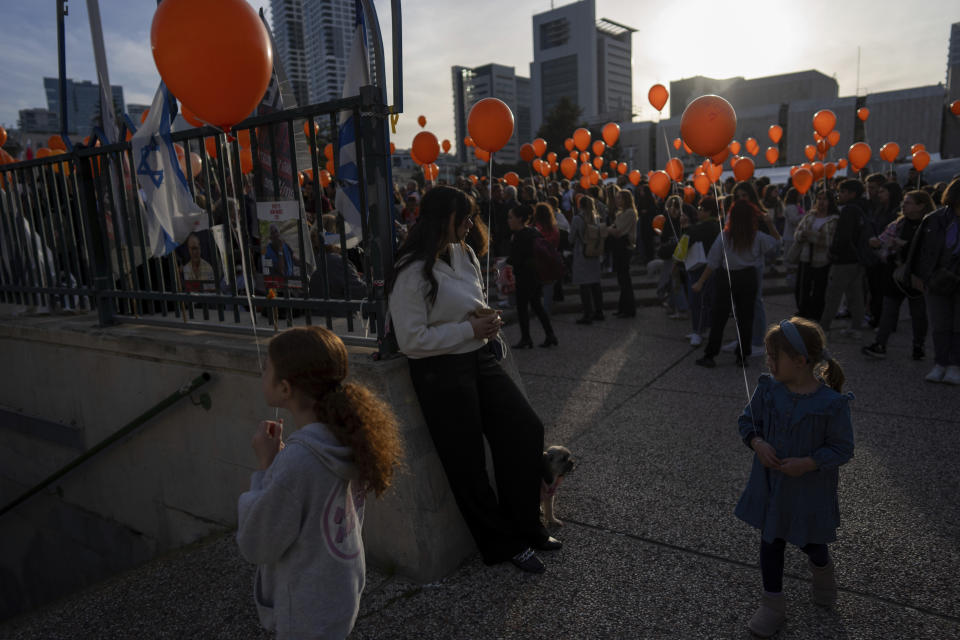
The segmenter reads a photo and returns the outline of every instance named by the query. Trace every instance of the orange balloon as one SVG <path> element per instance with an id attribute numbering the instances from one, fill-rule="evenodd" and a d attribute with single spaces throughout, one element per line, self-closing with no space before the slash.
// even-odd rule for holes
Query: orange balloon
<path id="1" fill-rule="evenodd" d="M 775 147 L 771 146 L 767 148 L 765 154 L 765 158 L 769 164 L 774 165 L 777 161 L 779 157 L 779 150 Z"/>
<path id="2" fill-rule="evenodd" d="M 711 183 L 716 183 L 719 179 L 722 174 L 723 170 L 723 166 L 720 164 L 711 164 L 706 168 L 707 177 L 709 178 Z"/>
<path id="3" fill-rule="evenodd" d="M 618 174 L 623 175 L 627 173 L 628 167 L 627 163 L 623 162 L 620 162 L 617 166 L 617 170 Z"/>
<path id="4" fill-rule="evenodd" d="M 815 181 L 820 180 L 824 177 L 825 169 L 824 165 L 820 162 L 815 162 L 812 166 L 812 171 L 813 177 Z"/>
<path id="5" fill-rule="evenodd" d="M 791 177 L 793 177 L 800 167 L 796 166 L 792 166 L 789 173 Z"/>
<path id="6" fill-rule="evenodd" d="M 591 182 L 589 177 L 585 175 L 581 177 L 579 182 L 582 188 L 587 189 L 591 186 Z"/>
<path id="7" fill-rule="evenodd" d="M 561 173 L 568 179 L 572 179 L 576 173 L 577 169 L 577 162 L 573 159 L 568 157 L 563 159 L 560 164 Z"/>
<path id="8" fill-rule="evenodd" d="M 390 154 L 393 155 L 396 153 L 396 149 L 395 144 L 394 142 L 390 142 Z"/>
<path id="9" fill-rule="evenodd" d="M 722 151 L 714 155 L 710 158 L 713 163 L 721 166 L 730 154 L 730 150 L 728 148 L 724 148 Z"/>
<path id="10" fill-rule="evenodd" d="M 910 152 L 912 156 L 914 154 L 921 150 L 925 150 L 925 145 L 921 143 L 916 143 L 910 146 Z"/>
<path id="11" fill-rule="evenodd" d="M 273 56 L 269 35 L 254 9 L 244 0 L 167 0 L 158 5 L 152 22 L 150 36 L 152 52 L 158 70 L 167 87 L 202 120 L 226 130 L 243 120 L 254 110 L 266 91 L 273 68 Z"/>
<path id="12" fill-rule="evenodd" d="M 824 173 L 827 178 L 832 178 L 836 171 L 838 167 L 832 162 L 828 162 L 824 167 Z"/>
<path id="13" fill-rule="evenodd" d="M 580 165 L 579 171 L 580 170 L 581 175 L 585 176 L 589 176 L 593 171 L 593 167 L 589 163 L 585 162 Z"/>
<path id="14" fill-rule="evenodd" d="M 467 124 L 469 134 L 480 148 L 489 152 L 497 152 L 505 146 L 513 135 L 514 127 L 514 116 L 509 107 L 502 101 L 496 98 L 484 98 L 475 104 L 470 111 Z"/>
<path id="15" fill-rule="evenodd" d="M 813 126 L 815 131 L 822 136 L 825 137 L 834 129 L 837 118 L 834 112 L 828 109 L 823 109 L 816 112 L 813 117 Z"/>
<path id="16" fill-rule="evenodd" d="M 605 125 L 602 130 L 602 136 L 604 141 L 607 146 L 613 146 L 618 141 L 620 133 L 620 127 L 617 123 L 610 122 Z"/>
<path id="17" fill-rule="evenodd" d="M 48 138 L 48 142 L 47 147 L 52 150 L 56 150 L 57 149 L 61 150 L 66 151 L 66 146 L 61 136 L 57 135 L 53 135 Z"/>
<path id="18" fill-rule="evenodd" d="M 564 142 L 564 146 L 567 151 L 572 151 L 574 148 L 574 141 L 572 137 L 571 138 L 567 138 Z"/>
<path id="19" fill-rule="evenodd" d="M 323 187 L 327 187 L 332 180 L 331 174 L 326 170 L 320 170 L 318 175 L 320 184 Z M 310 177 L 312 181 L 312 170 L 310 170 Z"/>
<path id="20" fill-rule="evenodd" d="M 334 164 L 333 160 L 328 160 L 325 164 L 325 168 L 328 173 L 332 176 L 336 175 L 336 168 Z"/>
<path id="21" fill-rule="evenodd" d="M 440 151 L 439 143 L 436 137 L 433 133 L 426 131 L 421 131 L 414 137 L 411 149 L 416 155 L 422 164 L 429 164 L 435 162 L 439 155 Z"/>
<path id="22" fill-rule="evenodd" d="M 827 141 L 831 147 L 835 146 L 839 143 L 840 137 L 840 132 L 834 128 L 827 137 Z"/>
<path id="23" fill-rule="evenodd" d="M 470 136 L 465 136 L 464 138 L 464 142 L 465 146 L 470 147 L 476 146 L 473 140 Z"/>
<path id="24" fill-rule="evenodd" d="M 638 170 L 635 169 L 629 172 L 628 178 L 632 185 L 638 185 L 642 177 L 642 173 Z"/>
<path id="25" fill-rule="evenodd" d="M 665 170 L 666 172 L 673 181 L 680 181 L 683 177 L 683 166 L 681 161 L 677 158 L 672 158 L 667 163 Z"/>
<path id="26" fill-rule="evenodd" d="M 196 127 L 201 127 L 205 124 L 200 120 L 196 116 L 186 105 L 181 103 L 181 114 L 184 118 L 191 126 Z"/>
<path id="27" fill-rule="evenodd" d="M 538 158 L 536 158 L 531 162 L 533 171 L 538 172 L 540 172 L 540 168 L 543 161 Z"/>
<path id="28" fill-rule="evenodd" d="M 685 152 L 689 154 L 692 153 L 692 149 L 684 142 L 682 142 L 682 146 L 683 146 Z"/>
<path id="29" fill-rule="evenodd" d="M 210 137 L 204 140 L 204 144 L 206 151 L 209 156 L 213 158 L 217 158 L 217 144 L 215 138 Z"/>
<path id="30" fill-rule="evenodd" d="M 782 127 L 778 125 L 771 125 L 768 130 L 768 135 L 772 142 L 776 145 L 781 140 L 783 131 Z"/>
<path id="31" fill-rule="evenodd" d="M 602 156 L 596 156 L 593 160 L 593 166 L 598 170 L 602 168 L 604 162 Z"/>
<path id="32" fill-rule="evenodd" d="M 541 157 L 546 152 L 547 146 L 547 142 L 542 138 L 537 138 L 532 142 L 532 146 L 536 156 Z"/>
<path id="33" fill-rule="evenodd" d="M 666 218 L 663 214 L 659 214 L 654 217 L 651 224 L 653 229 L 660 231 L 662 230 L 666 222 Z"/>
<path id="34" fill-rule="evenodd" d="M 600 180 L 600 175 L 596 172 L 594 172 L 589 175 L 589 180 L 591 185 L 596 185 L 598 184 Z"/>
<path id="35" fill-rule="evenodd" d="M 605 143 L 601 140 L 595 140 L 592 144 L 592 151 L 595 156 L 601 156 L 604 152 L 606 148 Z"/>
<path id="36" fill-rule="evenodd" d="M 870 112 L 868 108 L 862 107 L 857 110 L 857 117 L 862 121 L 867 121 Z"/>
<path id="37" fill-rule="evenodd" d="M 585 151 L 590 144 L 591 139 L 591 135 L 588 129 L 584 128 L 578 128 L 573 134 L 574 146 L 581 151 Z"/>
<path id="38" fill-rule="evenodd" d="M 617 161 L 613 160 L 612 159 L 609 163 L 609 168 L 615 171 L 618 165 Z"/>
<path id="39" fill-rule="evenodd" d="M 839 169 L 843 169 L 846 168 L 848 163 L 846 158 L 842 158 L 838 160 L 837 165 Z"/>
<path id="40" fill-rule="evenodd" d="M 733 172 L 734 176 L 737 181 L 744 181 L 753 176 L 755 168 L 753 160 L 749 158 L 743 157 L 736 162 L 733 167 Z"/>
<path id="41" fill-rule="evenodd" d="M 714 95 L 706 95 L 695 99 L 686 107 L 681 118 L 681 137 L 685 144 L 699 155 L 711 157 L 726 149 L 736 131 L 737 119 L 733 107 L 724 98 Z"/>
<path id="42" fill-rule="evenodd" d="M 706 195 L 710 189 L 711 181 L 705 174 L 700 174 L 694 177 L 694 187 L 696 191 L 702 195 Z"/>
<path id="43" fill-rule="evenodd" d="M 476 175 L 472 174 L 468 176 L 472 184 L 475 185 L 478 183 L 478 178 Z"/>
<path id="44" fill-rule="evenodd" d="M 930 154 L 924 149 L 920 149 L 912 155 L 912 164 L 915 169 L 922 172 L 928 165 L 930 161 Z"/>
<path id="45" fill-rule="evenodd" d="M 729 152 L 735 155 L 739 153 L 741 149 L 741 143 L 734 139 L 728 146 Z"/>
<path id="46" fill-rule="evenodd" d="M 808 160 L 812 160 L 815 158 L 817 150 L 815 146 L 811 144 L 807 144 L 804 148 L 804 154 Z"/>
<path id="47" fill-rule="evenodd" d="M 673 140 L 673 145 L 676 150 L 680 149 L 682 143 L 681 138 L 678 137 Z"/>
<path id="48" fill-rule="evenodd" d="M 2 147 L 6 143 L 8 135 L 7 132 L 4 127 L 0 126 L 0 147 Z"/>
<path id="49" fill-rule="evenodd" d="M 818 153 L 822 156 L 828 151 L 830 146 L 828 140 L 822 139 L 817 142 L 816 148 Z"/>
<path id="50" fill-rule="evenodd" d="M 804 169 L 799 169 L 792 177 L 793 186 L 795 187 L 800 194 L 805 194 L 812 185 L 814 177 L 811 171 Z"/>
<path id="51" fill-rule="evenodd" d="M 37 150 L 36 155 L 37 158 L 42 158 L 49 157 L 52 153 L 51 149 L 46 147 L 42 147 Z"/>
<path id="52" fill-rule="evenodd" d="M 441 144 L 441 147 L 444 153 L 449 153 L 449 152 L 451 148 L 451 143 L 448 139 L 444 139 Z"/>
<path id="53" fill-rule="evenodd" d="M 248 149 L 241 149 L 239 154 L 241 173 L 243 174 L 247 174 L 251 172 L 253 168 L 252 152 Z"/>
<path id="54" fill-rule="evenodd" d="M 489 152 L 479 146 L 474 146 L 474 152 L 476 157 L 483 162 L 489 162 L 491 156 Z"/>
<path id="55" fill-rule="evenodd" d="M 656 110 L 661 111 L 666 104 L 669 94 L 666 88 L 661 84 L 654 84 L 648 92 L 648 99 L 650 103 Z"/>
<path id="56" fill-rule="evenodd" d="M 692 204 L 694 201 L 696 192 L 694 188 L 688 185 L 689 186 L 684 186 L 683 193 L 684 193 L 683 198 L 685 203 Z"/>
<path id="57" fill-rule="evenodd" d="M 505 174 L 504 177 L 505 181 L 510 185 L 515 187 L 518 186 L 520 181 L 519 176 L 516 172 L 511 171 Z"/>
<path id="58" fill-rule="evenodd" d="M 551 169 L 550 162 L 542 161 L 540 167 L 540 172 L 542 176 L 547 177 L 551 174 Z"/>
<path id="59" fill-rule="evenodd" d="M 579 158 L 582 163 L 586 163 L 589 162 L 591 156 L 590 152 L 586 151 L 581 151 L 579 154 Z"/>
<path id="60" fill-rule="evenodd" d="M 881 147 L 880 152 L 881 158 L 887 162 L 893 163 L 899 155 L 899 145 L 894 142 L 888 142 Z"/>
<path id="61" fill-rule="evenodd" d="M 747 150 L 751 155 L 756 156 L 759 151 L 759 145 L 755 138 L 751 137 L 746 139 L 745 145 Z"/>
<path id="62" fill-rule="evenodd" d="M 547 160 L 551 165 L 556 164 L 557 158 L 557 154 L 554 152 L 549 152 L 547 155 Z"/>
<path id="63" fill-rule="evenodd" d="M 250 129 L 244 129 L 237 132 L 237 137 L 238 143 L 241 148 L 249 148 L 251 144 L 250 137 Z"/>
<path id="64" fill-rule="evenodd" d="M 952 114 L 960 116 L 960 100 L 954 100 L 950 105 L 950 110 Z"/>
<path id="65" fill-rule="evenodd" d="M 434 163 L 432 163 L 423 166 L 424 174 L 425 180 L 436 180 L 439 174 L 439 169 L 438 165 Z"/>
<path id="66" fill-rule="evenodd" d="M 575 160 L 579 160 L 581 151 L 580 153 L 577 149 L 574 149 L 569 152 L 569 157 L 573 158 Z"/>
<path id="67" fill-rule="evenodd" d="M 418 115 L 417 121 L 421 128 L 425 128 L 427 121 L 424 115 L 420 115 L 419 117 Z"/>
<path id="68" fill-rule="evenodd" d="M 533 145 L 529 143 L 524 143 L 520 149 L 520 156 L 523 161 L 528 163 L 532 162 L 536 155 Z"/>

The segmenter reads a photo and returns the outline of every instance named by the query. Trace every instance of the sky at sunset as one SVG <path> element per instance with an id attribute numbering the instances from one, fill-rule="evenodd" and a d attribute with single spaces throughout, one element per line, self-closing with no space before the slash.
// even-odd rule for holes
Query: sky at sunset
<path id="1" fill-rule="evenodd" d="M 857 89 L 857 47 L 861 51 L 860 93 L 945 83 L 950 23 L 960 21 L 960 4 L 954 0 L 847 2 L 816 0 L 782 2 L 774 0 L 639 2 L 635 0 L 597 0 L 597 18 L 605 17 L 637 29 L 633 37 L 634 112 L 637 120 L 655 119 L 656 114 L 645 98 L 650 85 L 696 75 L 751 78 L 814 68 L 837 79 L 841 95 L 854 95 Z M 428 128 L 440 138 L 454 138 L 450 66 L 476 66 L 493 62 L 515 67 L 519 75 L 528 76 L 533 53 L 531 15 L 550 9 L 550 0 L 487 0 L 477 3 L 454 0 L 407 0 L 403 4 L 404 111 L 394 141 L 403 149 L 419 129 L 417 115 L 426 115 Z M 55 0 L 4 1 L 3 63 L 0 67 L 0 124 L 15 127 L 18 109 L 46 106 L 41 78 L 57 76 Z M 149 30 L 156 3 L 152 0 L 100 0 L 111 81 L 124 87 L 126 103 L 149 103 L 160 79 L 150 53 Z M 70 0 L 66 26 L 68 78 L 96 80 L 85 1 Z M 387 68 L 391 68 L 390 0 L 375 0 L 387 50 Z M 249 1 L 254 8 L 265 7 L 269 18 L 269 0 Z M 388 73 L 388 95 L 392 96 L 392 73 Z"/>

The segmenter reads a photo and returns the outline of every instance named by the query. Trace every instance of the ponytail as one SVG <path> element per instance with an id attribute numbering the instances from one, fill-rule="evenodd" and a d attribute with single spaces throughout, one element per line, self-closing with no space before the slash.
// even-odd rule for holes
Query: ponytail
<path id="1" fill-rule="evenodd" d="M 314 409 L 318 421 L 323 422 L 341 444 L 352 449 L 361 487 L 374 493 L 378 497 L 391 486 L 395 466 L 400 466 L 403 455 L 403 447 L 398 433 L 396 417 L 387 405 L 365 386 L 352 383 L 338 383 L 316 398 Z"/>
<path id="2" fill-rule="evenodd" d="M 827 385 L 839 393 L 842 389 L 845 379 L 845 375 L 838 361 L 829 355 L 819 369 L 818 374 Z"/>

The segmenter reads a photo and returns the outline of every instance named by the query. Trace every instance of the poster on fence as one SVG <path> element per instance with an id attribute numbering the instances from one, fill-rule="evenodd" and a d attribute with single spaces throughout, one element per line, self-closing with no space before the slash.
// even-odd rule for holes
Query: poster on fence
<path id="1" fill-rule="evenodd" d="M 216 293 L 217 287 L 214 268 L 211 263 L 214 259 L 213 252 L 213 236 L 211 231 L 203 231 L 199 233 L 193 232 L 188 235 L 187 239 L 177 251 L 178 256 L 182 256 L 186 259 L 181 259 L 182 281 L 184 291 L 194 293 Z"/>
<path id="2" fill-rule="evenodd" d="M 300 239 L 298 235 L 299 213 L 300 206 L 297 200 L 283 201 L 257 202 L 257 211 L 261 239 L 262 264 L 265 287 L 280 289 L 301 289 L 304 285 L 304 277 L 309 276 L 311 260 L 305 260 L 300 253 Z M 310 245 L 309 236 L 304 238 L 308 252 Z"/>

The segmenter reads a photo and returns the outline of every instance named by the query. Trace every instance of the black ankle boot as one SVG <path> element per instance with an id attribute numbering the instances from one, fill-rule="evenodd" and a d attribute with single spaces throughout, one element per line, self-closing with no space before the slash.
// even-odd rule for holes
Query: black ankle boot
<path id="1" fill-rule="evenodd" d="M 551 346 L 558 346 L 558 341 L 556 336 L 547 336 L 544 342 L 539 346 L 542 347 L 547 348 Z"/>
<path id="2" fill-rule="evenodd" d="M 528 336 L 527 338 L 523 338 L 516 344 L 511 347 L 514 349 L 533 348 L 533 342 Z"/>

